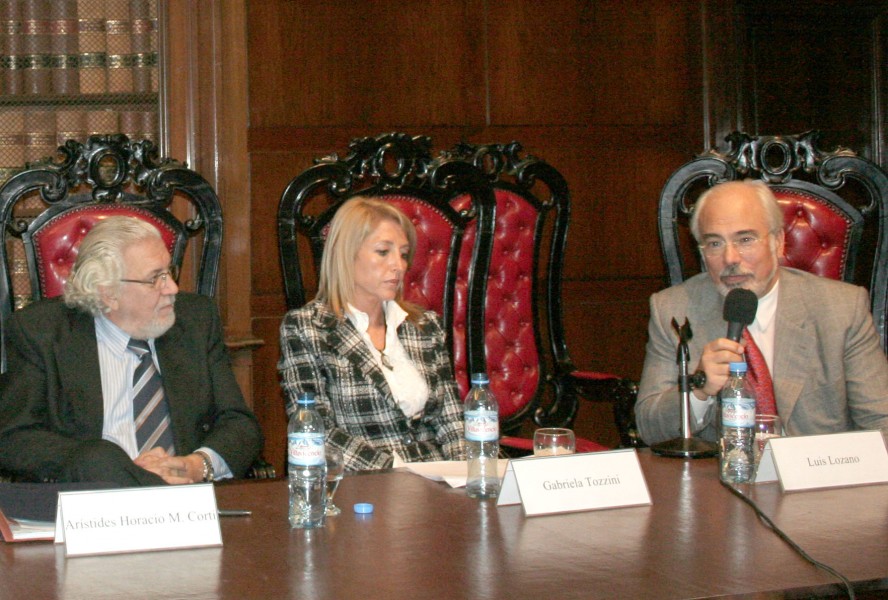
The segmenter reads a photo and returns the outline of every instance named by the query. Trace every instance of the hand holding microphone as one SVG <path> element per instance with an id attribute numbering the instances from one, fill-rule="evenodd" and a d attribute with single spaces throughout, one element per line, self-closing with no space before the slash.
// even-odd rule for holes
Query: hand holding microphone
<path id="1" fill-rule="evenodd" d="M 729 363 L 742 360 L 742 350 L 737 347 L 742 337 L 743 329 L 754 321 L 757 309 L 758 299 L 753 291 L 737 288 L 730 291 L 725 298 L 723 310 L 723 317 L 728 323 L 727 333 L 725 337 L 711 341 L 705 346 L 697 370 L 705 373 L 706 384 L 699 389 L 707 396 L 714 396 L 723 386 L 727 380 Z"/>

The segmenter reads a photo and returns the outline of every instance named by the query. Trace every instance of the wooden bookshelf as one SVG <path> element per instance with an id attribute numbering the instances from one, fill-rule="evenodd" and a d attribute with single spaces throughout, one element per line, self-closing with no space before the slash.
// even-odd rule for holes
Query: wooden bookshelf
<path id="1" fill-rule="evenodd" d="M 67 139 L 83 141 L 92 134 L 124 133 L 134 139 L 148 138 L 159 142 L 158 43 L 158 0 L 0 0 L 0 184 L 27 164 L 53 156 L 57 147 Z"/>

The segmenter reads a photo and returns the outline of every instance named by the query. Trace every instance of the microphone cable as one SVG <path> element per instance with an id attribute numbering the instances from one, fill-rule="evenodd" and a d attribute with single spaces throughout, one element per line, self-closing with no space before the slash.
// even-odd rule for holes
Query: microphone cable
<path id="1" fill-rule="evenodd" d="M 841 573 L 832 567 L 815 559 L 808 554 L 794 541 L 784 532 L 761 510 L 755 502 L 735 486 L 725 482 L 719 478 L 720 483 L 732 493 L 753 509 L 758 518 L 780 538 L 805 560 L 817 568 L 822 570 L 832 575 L 841 581 L 844 586 L 849 599 L 855 600 L 856 596 L 851 581 Z"/>

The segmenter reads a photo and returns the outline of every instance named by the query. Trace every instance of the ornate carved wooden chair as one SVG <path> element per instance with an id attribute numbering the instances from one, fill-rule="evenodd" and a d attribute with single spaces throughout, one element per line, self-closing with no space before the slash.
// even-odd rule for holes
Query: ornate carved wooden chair
<path id="1" fill-rule="evenodd" d="M 405 278 L 405 296 L 409 301 L 438 312 L 449 335 L 455 374 L 461 395 L 467 393 L 470 373 L 481 368 L 480 358 L 470 356 L 468 348 L 479 346 L 467 340 L 481 330 L 480 296 L 475 297 L 486 272 L 479 265 L 486 264 L 492 215 L 492 192 L 478 170 L 462 161 L 444 160 L 431 156 L 431 139 L 423 136 L 411 137 L 400 132 L 353 140 L 349 146 L 349 154 L 342 158 L 335 154 L 316 160 L 316 164 L 294 178 L 288 185 L 281 198 L 278 215 L 279 240 L 287 308 L 298 308 L 313 296 L 317 288 L 317 272 L 329 223 L 343 202 L 358 195 L 376 197 L 393 203 L 410 217 L 417 230 L 417 247 L 412 266 Z M 480 282 L 469 285 L 474 277 Z"/>
<path id="2" fill-rule="evenodd" d="M 888 311 L 888 242 L 884 225 L 888 215 L 888 175 L 876 165 L 846 149 L 824 152 L 818 146 L 819 132 L 812 131 L 799 135 L 757 137 L 736 131 L 726 138 L 731 147 L 725 152 L 711 152 L 686 163 L 670 176 L 660 196 L 658 225 L 670 286 L 701 270 L 701 263 L 688 228 L 690 212 L 697 197 L 706 189 L 718 183 L 745 178 L 760 178 L 772 188 L 784 212 L 786 242 L 781 264 L 864 286 L 869 290 L 873 315 L 883 348 L 887 347 L 886 315 Z"/>
<path id="3" fill-rule="evenodd" d="M 620 394 L 635 398 L 635 385 L 614 375 L 577 370 L 571 360 L 564 337 L 561 294 L 563 262 L 570 216 L 570 198 L 568 186 L 562 175 L 548 163 L 535 157 L 521 155 L 521 145 L 515 142 L 507 145 L 481 145 L 459 144 L 445 156 L 458 157 L 475 165 L 491 180 L 496 202 L 495 230 L 484 300 L 485 317 L 483 338 L 474 338 L 483 344 L 483 354 L 492 389 L 499 401 L 503 430 L 515 434 L 529 417 L 538 426 L 571 426 L 578 410 L 580 396 L 611 401 Z M 602 450 L 604 446 L 589 440 L 577 440 L 577 451 Z M 505 441 L 508 446 L 532 449 L 532 440 L 513 438 Z"/>
<path id="4" fill-rule="evenodd" d="M 151 141 L 130 141 L 125 135 L 91 136 L 85 144 L 70 140 L 59 148 L 58 160 L 35 163 L 11 178 L 0 190 L 0 217 L 3 227 L 0 249 L 0 332 L 5 340 L 4 326 L 12 311 L 34 301 L 60 295 L 77 255 L 78 246 L 86 234 L 98 220 L 114 215 L 130 215 L 144 219 L 158 227 L 170 250 L 174 264 L 183 267 L 182 286 L 208 296 L 214 296 L 221 253 L 222 233 L 221 207 L 216 193 L 202 176 L 176 161 L 160 157 Z M 253 466 L 252 477 L 274 477 L 273 467 L 260 460 Z M 5 370 L 6 353 L 3 347 L 2 363 Z"/>
<path id="5" fill-rule="evenodd" d="M 85 144 L 70 140 L 59 149 L 60 162 L 41 161 L 12 177 L 0 190 L 0 218 L 3 224 L 3 242 L 0 246 L 0 331 L 13 310 L 30 302 L 59 295 L 76 257 L 80 241 L 98 220 L 110 215 L 125 214 L 143 218 L 158 227 L 170 249 L 174 264 L 182 266 L 189 240 L 194 239 L 190 250 L 195 266 L 191 279 L 196 292 L 210 296 L 214 295 L 221 249 L 222 221 L 220 205 L 213 189 L 199 174 L 170 159 L 159 159 L 156 148 L 150 141 L 131 142 L 125 135 L 92 136 Z M 174 200 L 188 206 L 171 210 Z M 177 212 L 188 215 L 179 219 Z"/>

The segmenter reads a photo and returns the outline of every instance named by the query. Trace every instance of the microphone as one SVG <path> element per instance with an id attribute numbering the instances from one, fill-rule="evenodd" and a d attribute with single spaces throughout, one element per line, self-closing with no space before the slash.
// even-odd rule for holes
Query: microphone
<path id="1" fill-rule="evenodd" d="M 758 299 L 754 292 L 741 288 L 735 288 L 728 293 L 725 299 L 723 310 L 723 319 L 728 322 L 727 338 L 736 342 L 740 341 L 744 327 L 750 324 L 754 321 L 757 309 Z"/>

